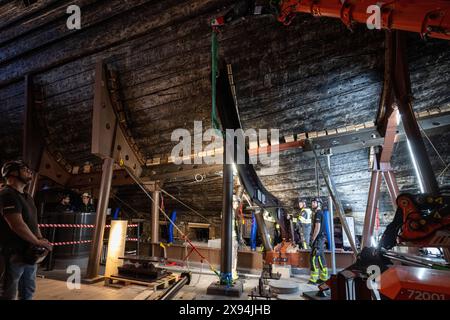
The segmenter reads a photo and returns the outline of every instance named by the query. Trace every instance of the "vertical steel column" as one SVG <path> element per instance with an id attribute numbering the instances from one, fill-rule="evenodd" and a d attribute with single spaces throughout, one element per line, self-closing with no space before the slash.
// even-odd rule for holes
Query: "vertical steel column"
<path id="1" fill-rule="evenodd" d="M 410 150 L 413 163 L 420 181 L 423 193 L 428 193 L 435 194 L 439 193 L 439 187 L 423 140 L 421 134 L 413 108 L 411 98 L 411 88 L 406 51 L 406 32 L 397 31 L 395 41 L 395 72 L 393 73 L 394 81 L 394 85 L 398 107 L 401 115 L 404 128 Z"/>
<path id="2" fill-rule="evenodd" d="M 382 174 L 380 170 L 377 158 L 375 156 L 374 163 L 371 178 L 367 205 L 366 210 L 363 230 L 361 247 L 363 248 L 372 246 L 371 239 L 372 239 L 375 223 L 376 215 L 376 211 L 378 207 L 378 204 L 380 192 L 380 188 L 382 180 Z"/>
<path id="3" fill-rule="evenodd" d="M 136 256 L 139 256 L 140 254 L 140 230 L 141 222 L 138 222 L 137 225 L 137 240 L 138 238 L 136 249 Z"/>
<path id="4" fill-rule="evenodd" d="M 89 258 L 86 277 L 89 279 L 93 279 L 98 277 L 99 266 L 101 254 L 103 246 L 103 241 L 105 225 L 111 187 L 114 164 L 114 160 L 111 158 L 106 158 L 103 160 L 102 175 L 96 217 L 96 223 L 94 231 L 94 236 Z"/>
<path id="5" fill-rule="evenodd" d="M 39 174 L 38 172 L 34 172 L 32 178 L 32 179 L 28 187 L 28 194 L 34 199 L 35 196 L 37 192 L 39 178 Z"/>
<path id="6" fill-rule="evenodd" d="M 154 190 L 152 194 L 153 201 L 152 205 L 151 220 L 151 234 L 152 252 L 152 256 L 155 256 L 156 250 L 156 249 L 159 245 L 159 218 L 160 196 L 160 191 L 159 191 Z"/>
<path id="7" fill-rule="evenodd" d="M 343 206 L 338 194 L 336 186 L 332 178 L 330 171 L 326 168 L 324 169 L 320 162 L 314 145 L 311 139 L 306 140 L 306 145 L 310 147 L 313 152 L 314 156 L 317 161 L 318 167 L 321 172 L 330 196 L 336 208 L 336 212 L 339 218 L 342 225 L 344 231 L 348 238 L 350 245 L 352 249 L 355 260 L 358 256 L 358 251 L 356 245 L 349 227 L 346 220 L 345 213 Z"/>
<path id="8" fill-rule="evenodd" d="M 320 183 L 319 176 L 318 163 L 318 159 L 316 159 L 315 166 L 315 176 L 316 192 L 316 196 L 319 197 L 320 197 Z"/>
<path id="9" fill-rule="evenodd" d="M 265 249 L 265 251 L 272 251 L 273 247 L 270 240 L 270 235 L 267 229 L 267 227 L 265 223 L 262 210 L 261 209 L 259 210 L 255 210 L 255 216 L 257 224 L 257 227 L 261 238 Z"/>
<path id="10" fill-rule="evenodd" d="M 332 270 L 331 274 L 334 275 L 337 273 L 336 268 L 336 260 L 335 249 L 334 228 L 334 219 L 333 204 L 333 200 L 331 196 L 329 196 L 328 203 L 329 216 L 330 238 L 331 258 L 331 262 Z M 327 164 L 328 170 L 331 174 L 331 154 L 332 156 L 331 149 L 327 155 Z M 328 182 L 331 184 L 331 181 Z"/>
<path id="11" fill-rule="evenodd" d="M 221 239 L 221 263 L 220 267 L 221 275 L 221 284 L 229 284 L 232 280 L 232 240 L 233 218 L 233 176 L 232 159 L 229 159 L 229 151 L 226 145 L 224 148 L 223 180 L 223 197 Z M 228 134 L 227 136 L 227 141 L 229 141 Z"/>

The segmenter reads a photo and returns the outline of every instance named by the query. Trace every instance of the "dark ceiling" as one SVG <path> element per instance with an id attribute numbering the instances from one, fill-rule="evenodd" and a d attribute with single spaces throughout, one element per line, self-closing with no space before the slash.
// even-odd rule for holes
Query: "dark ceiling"
<path id="1" fill-rule="evenodd" d="M 83 28 L 79 31 L 69 31 L 65 26 L 65 8 L 70 1 L 42 0 L 27 8 L 19 5 L 20 1 L 0 1 L 0 125 L 0 162 L 21 156 L 24 98 L 24 76 L 32 72 L 36 83 L 44 89 L 45 102 L 39 116 L 44 122 L 46 139 L 53 152 L 62 155 L 70 165 L 79 166 L 88 161 L 96 164 L 100 163 L 90 152 L 90 143 L 95 63 L 103 58 L 109 67 L 118 71 L 123 105 L 126 109 L 131 132 L 145 158 L 166 157 L 174 145 L 170 140 L 172 130 L 179 128 L 193 129 L 194 120 L 203 121 L 205 128 L 210 126 L 211 102 L 210 66 L 211 32 L 208 22 L 235 2 L 230 0 L 100 1 L 86 0 L 74 1 L 82 7 Z M 337 20 L 312 18 L 301 14 L 289 28 L 279 24 L 273 16 L 250 17 L 223 28 L 219 36 L 221 58 L 232 65 L 236 84 L 239 109 L 244 128 L 276 128 L 283 135 L 330 129 L 376 120 L 383 80 L 384 58 L 384 32 L 368 31 L 363 27 L 350 31 Z M 450 105 L 450 47 L 448 42 L 435 40 L 425 41 L 412 34 L 409 40 L 409 56 L 415 111 Z M 293 151 L 281 155 L 279 172 L 275 174 L 262 170 L 260 175 L 267 188 L 280 198 L 286 207 L 293 206 L 294 199 L 300 195 L 311 196 L 315 193 L 314 162 Z M 343 199 L 359 222 L 362 218 L 370 180 L 368 148 L 332 157 L 332 170 Z M 202 183 L 195 183 L 193 178 L 170 183 L 167 188 L 204 213 L 218 215 L 221 210 L 221 179 L 213 176 Z M 402 190 L 416 190 L 415 178 L 404 144 L 397 145 L 394 163 Z M 450 159 L 448 134 L 430 138 L 447 163 Z M 437 175 L 445 167 L 430 147 L 430 153 Z M 385 215 L 393 211 L 384 192 L 380 208 Z M 133 200 L 136 193 L 125 188 L 122 196 L 137 204 L 144 202 Z M 442 185 L 450 184 L 448 171 L 440 180 Z M 320 193 L 327 194 L 323 185 Z"/>

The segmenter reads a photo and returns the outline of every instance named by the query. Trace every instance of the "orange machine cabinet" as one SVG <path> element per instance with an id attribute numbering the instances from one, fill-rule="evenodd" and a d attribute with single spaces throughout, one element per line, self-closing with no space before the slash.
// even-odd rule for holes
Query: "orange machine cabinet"
<path id="1" fill-rule="evenodd" d="M 380 292 L 385 296 L 394 300 L 450 300 L 450 271 L 429 269 L 427 268 L 400 266 L 393 266 L 383 273 L 380 280 Z"/>

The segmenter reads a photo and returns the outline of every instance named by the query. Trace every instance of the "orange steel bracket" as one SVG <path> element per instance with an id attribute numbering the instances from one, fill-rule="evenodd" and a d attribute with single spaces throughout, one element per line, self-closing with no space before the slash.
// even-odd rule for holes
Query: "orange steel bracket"
<path id="1" fill-rule="evenodd" d="M 380 22 L 382 29 L 407 31 L 418 33 L 423 37 L 427 36 L 429 37 L 450 40 L 450 1 L 440 0 L 393 0 L 389 1 L 365 0 L 281 0 L 278 20 L 284 24 L 289 25 L 295 17 L 297 13 L 308 13 L 318 17 L 329 17 L 339 19 L 350 29 L 355 23 L 367 23 L 368 19 L 372 16 L 373 12 L 367 9 L 371 6 L 378 6 L 380 9 Z"/>

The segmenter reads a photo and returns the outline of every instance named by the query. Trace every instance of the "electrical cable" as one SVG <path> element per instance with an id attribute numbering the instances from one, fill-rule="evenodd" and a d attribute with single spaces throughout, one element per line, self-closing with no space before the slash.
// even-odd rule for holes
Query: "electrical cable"
<path id="1" fill-rule="evenodd" d="M 163 189 L 161 188 L 160 190 L 174 200 L 178 202 L 194 213 L 196 214 L 205 220 L 209 223 L 211 223 L 211 221 L 204 216 L 202 215 L 197 211 L 172 195 Z"/>
<path id="2" fill-rule="evenodd" d="M 448 166 L 448 162 L 447 164 L 441 155 L 438 151 L 434 144 L 432 142 L 428 135 L 427 135 L 425 131 L 421 125 L 420 122 L 417 122 L 419 126 L 420 129 L 432 147 L 436 153 L 443 164 L 444 166 Z"/>
<path id="3" fill-rule="evenodd" d="M 127 207 L 131 210 L 136 214 L 139 216 L 139 212 L 133 208 L 127 203 L 116 195 L 114 194 L 112 194 L 113 199 L 114 198 Z"/>
<path id="4" fill-rule="evenodd" d="M 438 178 L 439 178 L 444 175 L 444 174 L 448 169 L 450 166 L 450 162 L 442 171 L 438 176 Z"/>
<path id="5" fill-rule="evenodd" d="M 435 146 L 432 142 L 428 135 L 427 135 L 425 131 L 421 125 L 419 121 L 418 120 L 418 125 L 421 131 L 424 135 L 432 147 L 435 152 L 438 156 L 440 160 L 443 164 L 445 166 L 441 173 L 437 176 L 438 179 L 443 176 L 450 166 L 450 163 L 446 163 L 445 161 Z"/>

